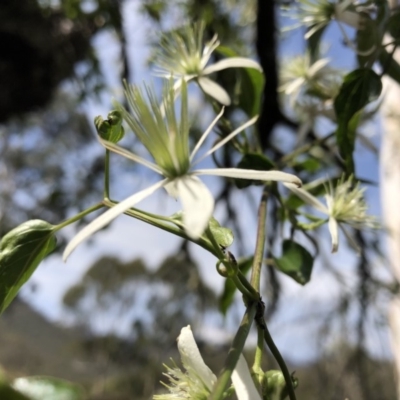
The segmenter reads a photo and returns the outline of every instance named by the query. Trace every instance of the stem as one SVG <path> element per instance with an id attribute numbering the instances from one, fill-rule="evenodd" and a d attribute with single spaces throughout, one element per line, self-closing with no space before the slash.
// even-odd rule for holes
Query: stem
<path id="1" fill-rule="evenodd" d="M 249 283 L 247 279 L 240 270 L 239 270 L 237 275 L 241 283 L 246 289 L 250 294 L 250 299 L 255 301 L 259 301 L 260 297 L 259 292 L 256 291 L 253 286 Z"/>
<path id="2" fill-rule="evenodd" d="M 297 156 L 308 151 L 309 150 L 314 146 L 320 144 L 322 144 L 332 137 L 334 136 L 334 134 L 330 134 L 326 136 L 325 137 L 314 140 L 314 142 L 309 143 L 302 145 L 304 146 L 299 147 L 292 152 L 282 157 L 279 164 L 285 165 L 286 164 Z"/>
<path id="3" fill-rule="evenodd" d="M 253 301 L 247 308 L 243 317 L 239 328 L 234 338 L 222 371 L 217 381 L 209 398 L 209 400 L 219 400 L 223 399 L 224 393 L 229 383 L 233 371 L 236 366 L 238 360 L 243 349 L 253 321 L 256 314 L 256 309 L 257 303 Z"/>
<path id="4" fill-rule="evenodd" d="M 284 360 L 274 342 L 269 332 L 263 316 L 264 307 L 260 297 L 258 306 L 262 305 L 260 316 L 256 317 L 257 321 L 258 334 L 257 347 L 255 355 L 255 360 L 253 366 L 253 371 L 257 373 L 261 368 L 261 364 L 263 345 L 262 339 L 264 338 L 270 350 L 280 367 L 284 376 L 289 395 L 290 400 L 296 400 L 292 380 Z M 257 239 L 252 271 L 251 282 L 253 288 L 259 293 L 260 288 L 260 276 L 264 253 L 266 230 L 266 223 L 267 203 L 269 195 L 268 187 L 264 187 L 258 213 L 258 218 Z"/>
<path id="5" fill-rule="evenodd" d="M 251 284 L 254 289 L 258 292 L 260 291 L 260 281 L 261 269 L 264 252 L 266 231 L 266 222 L 267 204 L 269 193 L 267 186 L 265 186 L 263 192 L 258 212 L 258 219 L 257 238 L 254 258 L 253 263 L 251 279 Z"/>
<path id="6" fill-rule="evenodd" d="M 289 372 L 285 362 L 274 342 L 270 334 L 266 324 L 265 323 L 263 328 L 264 334 L 264 338 L 270 350 L 277 362 L 283 374 L 288 392 L 290 400 L 296 400 L 296 397 L 293 385 L 292 378 Z"/>
<path id="7" fill-rule="evenodd" d="M 107 148 L 106 150 L 105 155 L 105 161 L 104 180 L 104 199 L 109 199 L 110 197 L 110 181 L 109 177 L 110 165 L 110 152 Z"/>
<path id="8" fill-rule="evenodd" d="M 212 232 L 208 226 L 205 232 L 212 245 L 215 250 L 216 255 L 220 261 L 224 264 L 228 270 L 228 277 L 232 279 L 235 285 L 240 292 L 246 297 L 246 301 L 255 300 L 256 302 L 259 296 L 258 293 L 255 293 L 254 289 L 249 283 L 242 273 L 241 273 L 236 265 L 233 266 L 232 263 L 227 261 L 225 255 L 220 246 L 217 242 Z"/>
<path id="9" fill-rule="evenodd" d="M 256 348 L 254 362 L 252 367 L 252 371 L 258 375 L 260 372 L 262 373 L 261 365 L 263 352 L 264 344 L 264 338 L 263 329 L 259 326 L 257 326 L 257 346 Z"/>
<path id="10" fill-rule="evenodd" d="M 245 297 L 245 302 L 250 302 L 248 301 L 254 300 L 254 296 L 251 290 L 250 292 L 247 286 L 246 288 L 246 285 L 244 285 L 241 279 L 236 275 L 231 278 L 233 281 L 236 287 Z M 248 286 L 252 289 L 253 289 L 249 284 Z"/>
<path id="11" fill-rule="evenodd" d="M 79 213 L 73 217 L 64 221 L 61 223 L 55 226 L 55 231 L 57 231 L 81 219 L 87 215 L 105 206 L 102 202 L 101 202 Z"/>
<path id="12" fill-rule="evenodd" d="M 176 224 L 176 222 L 172 222 L 170 218 L 156 215 L 140 210 L 132 208 L 124 212 L 125 214 L 149 224 L 163 230 L 187 240 L 189 240 L 203 248 L 208 251 L 216 257 L 219 258 L 219 254 L 215 251 L 213 246 L 211 246 L 209 242 L 201 238 L 194 240 L 188 237 L 182 229 L 172 224 Z M 108 199 L 104 199 L 103 204 L 109 207 L 113 207 L 113 206 L 118 203 Z"/>

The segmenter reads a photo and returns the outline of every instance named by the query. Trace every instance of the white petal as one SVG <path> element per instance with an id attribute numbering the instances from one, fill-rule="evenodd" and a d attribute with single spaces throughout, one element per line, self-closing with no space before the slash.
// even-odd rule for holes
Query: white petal
<path id="1" fill-rule="evenodd" d="M 257 115 L 240 126 L 232 132 L 222 140 L 220 141 L 202 156 L 192 164 L 192 166 L 198 163 L 204 159 L 224 145 L 234 137 L 248 127 L 252 125 L 257 121 L 258 117 L 258 115 Z"/>
<path id="2" fill-rule="evenodd" d="M 354 238 L 347 230 L 344 226 L 343 224 L 339 224 L 339 226 L 345 235 L 348 241 L 348 242 L 353 249 L 356 250 L 357 254 L 360 255 L 361 253 L 361 249 Z"/>
<path id="3" fill-rule="evenodd" d="M 230 57 L 232 58 L 227 58 L 217 62 L 204 69 L 202 73 L 204 74 L 208 74 L 229 68 L 253 68 L 258 70 L 262 72 L 262 69 L 259 63 L 255 61 L 248 58 L 240 57 Z"/>
<path id="4" fill-rule="evenodd" d="M 215 125 L 224 113 L 224 108 L 223 106 L 220 112 L 212 122 L 203 134 L 197 143 L 190 156 L 190 161 L 194 160 L 193 159 L 193 158 L 201 146 L 204 142 L 207 137 L 212 130 Z"/>
<path id="5" fill-rule="evenodd" d="M 291 82 L 285 85 L 283 85 L 281 86 L 281 90 L 285 92 L 288 95 L 290 95 L 297 92 L 300 88 L 305 82 L 305 79 L 301 77 L 302 78 L 297 78 Z"/>
<path id="6" fill-rule="evenodd" d="M 301 199 L 309 205 L 310 205 L 323 213 L 328 215 L 329 211 L 327 207 L 320 201 L 314 196 L 307 191 L 303 189 L 299 188 L 292 184 L 288 183 L 284 183 L 284 186 L 291 190 L 294 193 Z"/>
<path id="7" fill-rule="evenodd" d="M 177 181 L 175 180 L 172 181 L 167 183 L 164 187 L 165 190 L 167 191 L 168 195 L 172 197 L 176 200 L 178 198 L 178 194 L 177 185 L 176 187 Z"/>
<path id="8" fill-rule="evenodd" d="M 187 234 L 193 239 L 199 238 L 205 230 L 214 210 L 214 200 L 208 188 L 196 177 L 192 175 L 188 175 L 178 179 L 176 185 L 182 205 L 184 213 L 183 218 L 184 227 Z"/>
<path id="9" fill-rule="evenodd" d="M 202 358 L 192 333 L 190 325 L 186 327 L 182 328 L 181 332 L 178 338 L 178 349 L 181 356 L 182 362 L 185 367 L 190 369 L 195 372 L 207 388 L 211 391 L 216 381 L 216 376 L 212 372 L 209 367 L 205 364 Z"/>
<path id="10" fill-rule="evenodd" d="M 99 137 L 99 140 L 102 145 L 109 150 L 114 152 L 125 157 L 143 165 L 156 172 L 160 174 L 162 174 L 162 170 L 155 164 L 151 162 L 150 162 L 143 158 L 134 154 L 118 145 L 115 144 L 111 142 L 105 140 Z"/>
<path id="11" fill-rule="evenodd" d="M 209 79 L 204 77 L 200 77 L 199 79 L 198 77 L 198 83 L 204 92 L 210 96 L 215 99 L 220 103 L 226 106 L 228 106 L 231 104 L 231 100 L 228 94 L 220 85 L 213 81 Z"/>
<path id="12" fill-rule="evenodd" d="M 216 169 L 208 169 L 192 171 L 195 175 L 207 175 L 220 176 L 232 178 L 247 179 L 253 180 L 268 181 L 279 181 L 291 183 L 298 186 L 302 186 L 302 181 L 295 175 L 279 171 L 266 171 L 252 170 L 233 168 L 220 168 Z"/>
<path id="13" fill-rule="evenodd" d="M 262 399 L 256 388 L 254 382 L 251 377 L 247 363 L 242 353 L 233 372 L 231 377 L 233 385 L 235 389 L 238 400 L 253 400 Z"/>
<path id="14" fill-rule="evenodd" d="M 324 58 L 317 61 L 313 64 L 311 66 L 307 72 L 308 77 L 312 77 L 323 68 L 330 63 L 330 59 L 326 58 Z"/>
<path id="15" fill-rule="evenodd" d="M 331 252 L 333 253 L 337 252 L 338 248 L 338 239 L 339 241 L 338 234 L 338 224 L 335 218 L 331 217 L 329 219 L 329 225 L 328 223 L 330 233 L 331 235 L 332 243 L 332 247 Z"/>
<path id="16" fill-rule="evenodd" d="M 72 252 L 80 243 L 113 220 L 115 218 L 129 209 L 150 195 L 158 189 L 166 185 L 170 180 L 165 179 L 129 197 L 110 209 L 94 220 L 77 234 L 69 243 L 63 253 L 63 260 L 65 261 Z"/>

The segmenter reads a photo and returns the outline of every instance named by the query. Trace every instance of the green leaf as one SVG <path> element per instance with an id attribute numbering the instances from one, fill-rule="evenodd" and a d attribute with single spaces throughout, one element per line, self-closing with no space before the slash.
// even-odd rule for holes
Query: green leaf
<path id="1" fill-rule="evenodd" d="M 95 117 L 94 122 L 95 126 L 100 137 L 105 140 L 109 141 L 113 143 L 117 143 L 123 138 L 125 133 L 124 128 L 122 125 L 123 120 L 121 112 L 117 110 L 113 110 L 108 114 L 107 118 L 109 119 L 105 120 L 100 116 Z"/>
<path id="2" fill-rule="evenodd" d="M 320 57 L 320 45 L 321 39 L 325 31 L 327 26 L 323 26 L 312 34 L 308 39 L 307 43 L 308 51 L 309 51 L 311 64 L 315 63 Z M 313 30 L 314 27 L 309 28 Z"/>
<path id="3" fill-rule="evenodd" d="M 215 239 L 219 245 L 225 248 L 229 247 L 233 242 L 234 238 L 234 236 L 232 230 L 228 228 L 222 227 L 217 220 L 213 217 L 212 216 L 209 223 L 209 227 Z"/>
<path id="4" fill-rule="evenodd" d="M 81 387 L 75 384 L 59 379 L 51 377 L 34 377 L 28 377 L 18 378 L 14 380 L 13 387 L 17 390 L 33 400 L 84 400 L 84 393 Z"/>
<path id="5" fill-rule="evenodd" d="M 360 67 L 368 66 L 373 64 L 378 54 L 378 50 L 380 46 L 378 48 L 379 32 L 374 20 L 373 20 L 368 16 L 364 14 L 364 23 L 366 24 L 366 28 L 357 30 L 356 37 L 357 51 L 357 57 L 358 63 Z"/>
<path id="6" fill-rule="evenodd" d="M 376 60 L 382 48 L 382 43 L 385 32 L 386 31 L 389 18 L 391 11 L 388 2 L 385 0 L 376 0 L 374 4 L 376 8 L 375 18 L 373 20 L 368 13 L 361 13 L 360 16 L 362 19 L 363 29 L 359 29 L 356 34 L 357 48 L 357 57 L 360 66 L 372 66 Z M 398 19 L 395 23 L 399 23 Z"/>
<path id="7" fill-rule="evenodd" d="M 229 247 L 233 243 L 234 237 L 232 230 L 228 228 L 222 227 L 217 220 L 212 216 L 209 222 L 209 227 L 215 239 L 219 245 L 225 248 Z M 180 222 L 177 224 L 180 228 L 182 226 L 183 218 L 183 211 L 179 211 L 175 213 L 169 218 L 173 221 Z M 203 234 L 204 240 L 209 241 L 209 240 L 205 234 Z"/>
<path id="8" fill-rule="evenodd" d="M 6 309 L 16 295 L 23 284 L 28 280 L 39 264 L 56 246 L 56 242 L 54 226 L 42 220 L 31 220 L 20 225 L 11 231 L 3 237 L 0 243 L 0 314 Z"/>
<path id="9" fill-rule="evenodd" d="M 297 282 L 303 285 L 310 281 L 314 260 L 310 253 L 301 245 L 291 240 L 284 240 L 282 248 L 282 256 L 279 258 L 274 258 L 276 266 L 279 270 L 292 278 Z"/>
<path id="10" fill-rule="evenodd" d="M 265 171 L 273 169 L 275 166 L 272 161 L 262 154 L 256 153 L 246 153 L 237 165 L 237 168 L 244 169 L 258 170 Z M 235 183 L 238 188 L 241 189 L 245 188 L 251 185 L 263 185 L 264 183 L 260 181 L 241 179 L 235 179 Z"/>
<path id="11" fill-rule="evenodd" d="M 311 157 L 310 157 L 303 160 L 296 160 L 294 164 L 293 165 L 294 171 L 299 172 L 306 171 L 311 173 L 319 171 L 321 168 L 321 161 L 315 158 Z"/>
<path id="12" fill-rule="evenodd" d="M 252 117 L 260 113 L 260 108 L 263 90 L 265 84 L 265 80 L 264 76 L 262 72 L 252 68 L 241 68 L 240 71 L 241 74 L 240 89 L 238 106 L 250 117 Z"/>
<path id="13" fill-rule="evenodd" d="M 382 48 L 379 55 L 379 62 L 383 70 L 384 74 L 390 77 L 398 83 L 400 84 L 400 66 L 396 60 L 394 59 L 392 55 L 388 53 L 385 49 Z"/>
<path id="14" fill-rule="evenodd" d="M 382 83 L 380 78 L 372 69 L 362 68 L 351 72 L 344 79 L 338 95 L 335 100 L 334 104 L 338 122 L 338 127 L 336 131 L 336 138 L 340 153 L 344 160 L 348 175 L 354 173 L 354 167 L 353 154 L 355 143 L 355 133 L 354 122 L 351 124 L 352 118 L 368 104 L 378 98 L 382 89 Z M 348 127 L 351 125 L 351 129 Z"/>
<path id="15" fill-rule="evenodd" d="M 260 71 L 253 68 L 238 68 L 239 80 L 238 79 L 239 84 L 236 90 L 237 98 L 236 96 L 237 106 L 240 108 L 250 117 L 257 115 L 260 111 L 261 100 L 265 82 L 264 74 Z M 224 46 L 219 46 L 215 51 L 228 58 L 240 56 L 236 52 L 229 48 Z"/>
<path id="16" fill-rule="evenodd" d="M 397 10 L 389 17 L 387 21 L 386 28 L 387 32 L 394 38 L 392 39 L 400 39 L 400 11 Z"/>
<path id="17" fill-rule="evenodd" d="M 232 279 L 228 278 L 225 281 L 224 289 L 221 296 L 219 300 L 219 309 L 225 316 L 227 312 L 232 303 L 233 303 L 234 295 L 237 289 Z M 253 261 L 253 257 L 249 257 L 238 261 L 238 267 L 241 272 L 245 274 L 249 271 L 252 265 Z"/>

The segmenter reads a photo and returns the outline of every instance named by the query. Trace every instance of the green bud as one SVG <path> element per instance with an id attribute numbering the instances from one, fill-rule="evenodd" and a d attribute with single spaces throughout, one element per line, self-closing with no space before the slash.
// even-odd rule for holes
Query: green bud
<path id="1" fill-rule="evenodd" d="M 96 128 L 98 133 L 102 139 L 109 141 L 113 143 L 117 143 L 123 138 L 125 133 L 122 124 L 123 119 L 121 114 L 118 110 L 113 110 L 108 114 L 107 118 L 109 119 L 105 120 L 100 116 L 95 117 L 94 122 Z"/>
<path id="2" fill-rule="evenodd" d="M 263 390 L 263 398 L 270 400 L 282 400 L 287 399 L 288 393 L 285 380 L 283 375 L 281 371 L 277 370 L 269 370 L 264 374 L 264 378 L 262 386 Z M 298 379 L 294 377 L 294 372 L 291 377 L 294 389 L 298 384 Z"/>

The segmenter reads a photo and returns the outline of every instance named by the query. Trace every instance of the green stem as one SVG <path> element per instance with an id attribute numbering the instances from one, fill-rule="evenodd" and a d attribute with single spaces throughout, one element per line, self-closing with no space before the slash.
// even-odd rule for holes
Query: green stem
<path id="1" fill-rule="evenodd" d="M 322 144 L 335 135 L 332 133 L 322 138 L 316 139 L 314 142 L 308 143 L 300 147 L 299 147 L 292 152 L 283 156 L 280 161 L 278 165 L 285 165 L 289 163 L 292 160 L 299 155 L 309 151 L 311 148 L 317 145 Z"/>
<path id="2" fill-rule="evenodd" d="M 259 292 L 257 292 L 240 270 L 239 270 L 237 275 L 241 283 L 246 289 L 250 294 L 250 299 L 254 300 L 255 301 L 259 301 L 260 297 Z"/>
<path id="3" fill-rule="evenodd" d="M 257 326 L 257 345 L 255 353 L 254 364 L 253 362 L 252 370 L 257 376 L 261 373 L 262 373 L 261 365 L 263 352 L 264 344 L 264 335 L 263 330 L 261 327 Z"/>
<path id="4" fill-rule="evenodd" d="M 57 231 L 81 219 L 87 215 L 105 206 L 104 205 L 103 203 L 99 203 L 79 213 L 73 217 L 64 221 L 61 223 L 55 226 L 55 231 Z"/>
<path id="5" fill-rule="evenodd" d="M 222 371 L 217 381 L 209 398 L 209 400 L 219 400 L 223 399 L 224 393 L 229 384 L 232 373 L 242 352 L 250 330 L 253 321 L 256 314 L 256 309 L 257 303 L 253 301 L 247 308 L 243 317 L 239 328 L 234 338 Z"/>
<path id="6" fill-rule="evenodd" d="M 269 189 L 265 185 L 263 192 L 258 212 L 258 219 L 257 238 L 255 251 L 252 269 L 251 282 L 252 287 L 258 292 L 260 291 L 260 279 L 262 263 L 264 253 L 266 232 L 266 225 L 267 203 L 269 195 Z"/>
<path id="7" fill-rule="evenodd" d="M 176 226 L 176 222 L 172 222 L 171 218 L 149 213 L 144 211 L 132 208 L 124 212 L 125 214 L 134 218 L 142 221 L 163 230 L 187 240 L 189 240 L 203 248 L 211 253 L 216 257 L 219 258 L 219 254 L 215 251 L 213 246 L 207 241 L 202 238 L 197 239 L 199 240 L 194 240 L 188 237 L 185 233 L 182 226 L 181 228 Z M 104 199 L 102 203 L 110 208 L 119 203 L 108 199 Z"/>
<path id="8" fill-rule="evenodd" d="M 270 334 L 266 324 L 263 329 L 264 333 L 264 339 L 277 362 L 283 374 L 287 388 L 290 400 L 296 400 L 296 397 L 293 384 L 292 379 L 285 362 L 274 342 Z"/>
<path id="9" fill-rule="evenodd" d="M 110 152 L 107 148 L 105 154 L 105 161 L 104 180 L 104 197 L 105 199 L 109 199 L 110 197 L 110 178 L 109 174 L 110 170 Z"/>
<path id="10" fill-rule="evenodd" d="M 247 286 L 242 283 L 242 280 L 237 276 L 239 275 L 236 275 L 231 278 L 233 281 L 237 289 L 244 295 L 246 299 L 246 303 L 252 300 L 253 299 L 254 301 L 254 296 L 251 290 L 250 292 Z M 249 287 L 252 289 L 253 289 L 251 286 Z"/>
<path id="11" fill-rule="evenodd" d="M 254 290 L 247 280 L 243 275 L 238 269 L 237 265 L 232 265 L 226 258 L 220 246 L 217 242 L 212 232 L 208 226 L 205 232 L 213 247 L 218 258 L 224 265 L 227 269 L 227 277 L 231 278 L 237 288 L 245 297 L 247 302 L 248 301 L 252 300 L 250 299 L 257 300 L 258 296 L 254 294 Z"/>

